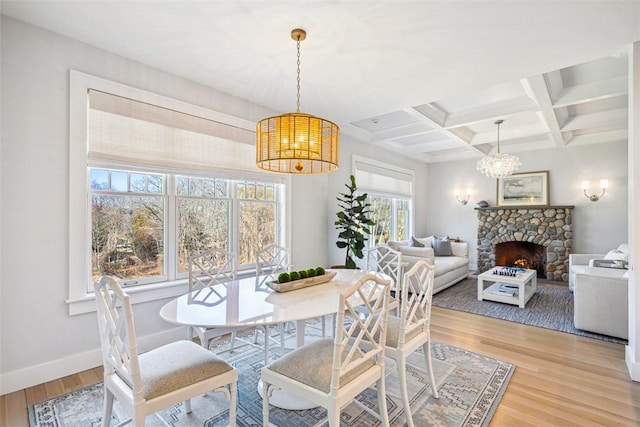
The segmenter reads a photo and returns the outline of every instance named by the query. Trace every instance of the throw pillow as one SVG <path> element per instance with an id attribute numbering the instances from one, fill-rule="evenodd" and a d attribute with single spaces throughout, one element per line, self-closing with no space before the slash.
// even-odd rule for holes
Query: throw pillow
<path id="1" fill-rule="evenodd" d="M 417 241 L 421 243 L 426 247 L 432 247 L 432 243 L 433 236 L 427 236 L 429 237 L 421 238 L 416 238 Z"/>
<path id="2" fill-rule="evenodd" d="M 604 257 L 604 259 L 609 260 L 621 260 L 628 261 L 628 254 L 625 253 L 617 250 L 610 250 Z"/>
<path id="3" fill-rule="evenodd" d="M 415 247 L 425 247 L 425 245 L 417 240 L 412 235 L 410 246 Z"/>
<path id="4" fill-rule="evenodd" d="M 452 256 L 451 243 L 448 239 L 441 239 L 434 237 L 432 241 L 432 246 L 434 250 L 435 256 Z"/>

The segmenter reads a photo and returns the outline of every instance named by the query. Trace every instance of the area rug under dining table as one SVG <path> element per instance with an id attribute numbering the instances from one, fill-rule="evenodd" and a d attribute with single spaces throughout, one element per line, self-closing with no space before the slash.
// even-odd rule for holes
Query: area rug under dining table
<path id="1" fill-rule="evenodd" d="M 433 341 L 432 346 L 433 367 L 440 398 L 432 397 L 428 374 L 424 370 L 424 355 L 418 351 L 410 356 L 407 376 L 410 399 L 415 424 L 421 426 L 487 426 L 497 407 L 515 369 L 514 364 Z M 103 398 L 103 384 L 100 383 L 29 406 L 30 427 L 81 427 L 101 425 Z M 262 400 L 257 390 L 260 370 L 264 363 L 263 353 L 257 349 L 247 347 L 222 354 L 224 358 L 239 369 L 237 425 L 243 427 L 262 426 Z M 183 403 L 158 413 L 168 425 L 179 427 L 206 427 L 225 426 L 228 422 L 228 403 L 220 393 L 210 393 L 192 399 L 192 414 L 185 414 Z M 271 408 L 271 422 L 281 427 L 299 427 L 312 426 L 327 415 L 323 408 L 294 411 Z M 398 387 L 398 381 L 393 360 L 388 359 L 386 383 L 388 409 L 392 426 L 405 426 L 405 417 Z M 356 405 L 352 403 L 342 411 L 340 423 L 344 426 L 379 426 L 379 421 Z M 357 398 L 362 402 L 377 411 L 377 396 L 374 390 L 368 390 Z M 111 426 L 116 425 L 128 418 L 116 401 Z M 147 417 L 147 426 L 165 425 L 155 417 Z M 224 348 L 229 343 L 224 341 L 217 345 L 216 350 Z M 279 350 L 274 349 L 272 353 L 275 359 Z"/>

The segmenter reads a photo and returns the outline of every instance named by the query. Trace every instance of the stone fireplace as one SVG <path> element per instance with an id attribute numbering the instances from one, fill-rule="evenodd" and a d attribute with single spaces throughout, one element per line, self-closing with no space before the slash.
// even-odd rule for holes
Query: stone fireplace
<path id="1" fill-rule="evenodd" d="M 538 277 L 556 281 L 568 281 L 569 260 L 572 244 L 572 214 L 573 206 L 550 206 L 548 207 L 512 207 L 476 208 L 478 216 L 478 242 L 477 246 L 478 262 L 478 274 L 488 270 L 497 265 L 521 266 L 538 270 Z"/>

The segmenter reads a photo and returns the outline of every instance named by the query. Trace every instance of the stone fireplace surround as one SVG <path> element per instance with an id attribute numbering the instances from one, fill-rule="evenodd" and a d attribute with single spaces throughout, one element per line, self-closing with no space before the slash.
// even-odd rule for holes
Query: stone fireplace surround
<path id="1" fill-rule="evenodd" d="M 478 274 L 495 267 L 495 257 L 494 248 L 497 243 L 518 241 L 535 243 L 544 247 L 546 252 L 545 269 L 546 280 L 561 281 L 568 282 L 569 258 L 572 247 L 572 213 L 574 206 L 548 206 L 546 207 L 500 207 L 476 208 L 478 219 L 477 247 L 478 267 Z"/>

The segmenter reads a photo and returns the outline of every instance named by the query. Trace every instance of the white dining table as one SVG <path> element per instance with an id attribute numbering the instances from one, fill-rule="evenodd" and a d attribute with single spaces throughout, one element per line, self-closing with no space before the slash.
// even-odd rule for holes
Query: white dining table
<path id="1" fill-rule="evenodd" d="M 328 270 L 326 272 L 336 272 L 335 277 L 329 282 L 287 292 L 276 292 L 265 283 L 273 278 L 266 276 L 242 278 L 226 283 L 195 291 L 172 300 L 161 308 L 160 315 L 166 321 L 176 325 L 243 329 L 262 325 L 266 326 L 289 322 L 296 322 L 296 343 L 298 347 L 304 345 L 305 320 L 336 313 L 341 292 L 347 289 L 365 274 L 362 270 L 344 269 Z M 281 398 L 274 393 L 270 401 L 273 405 L 288 409 L 305 409 L 317 406 L 298 398 L 293 398 L 281 392 Z M 350 303 L 358 304 L 356 293 Z"/>

